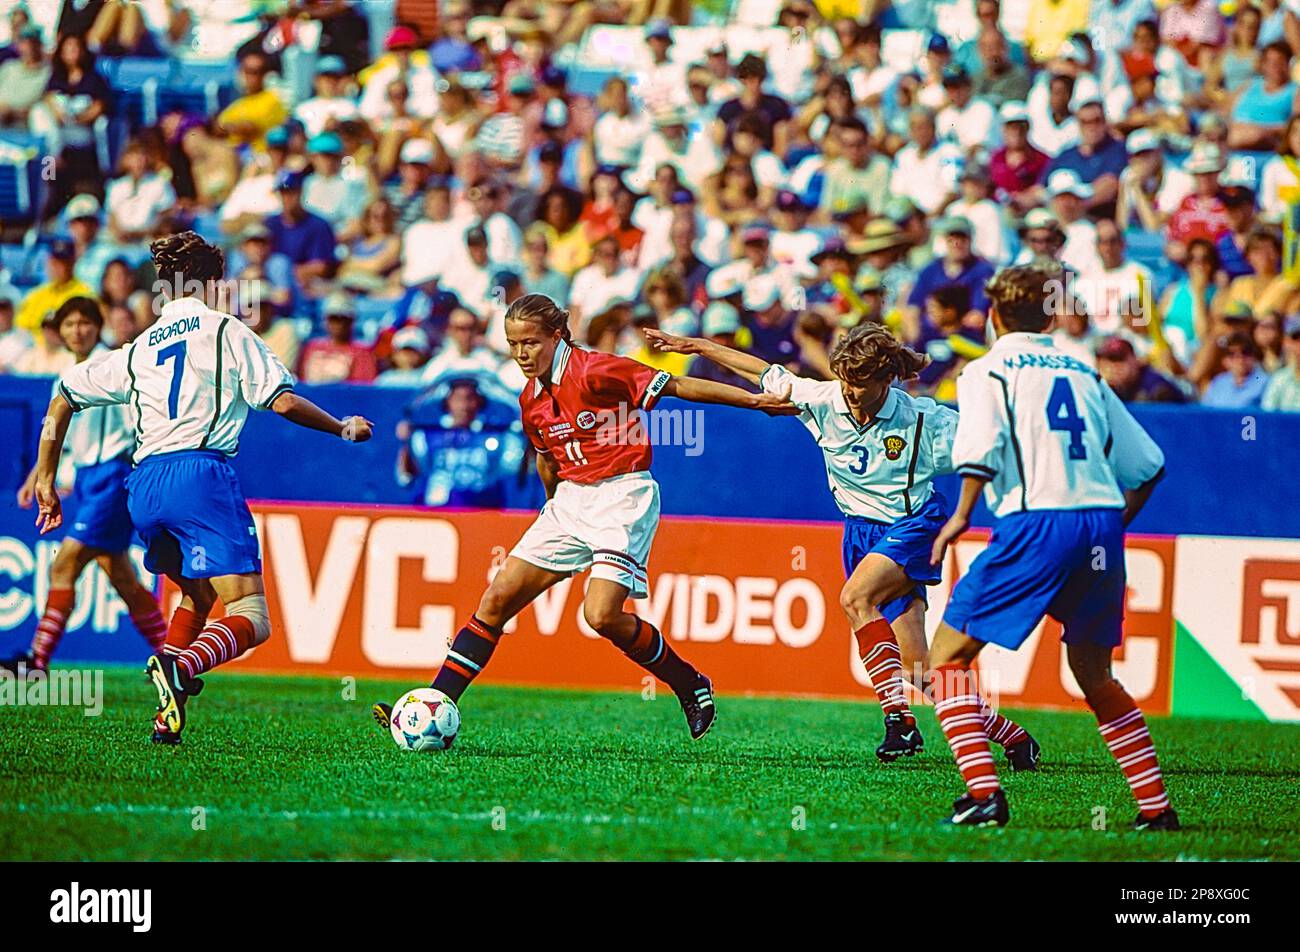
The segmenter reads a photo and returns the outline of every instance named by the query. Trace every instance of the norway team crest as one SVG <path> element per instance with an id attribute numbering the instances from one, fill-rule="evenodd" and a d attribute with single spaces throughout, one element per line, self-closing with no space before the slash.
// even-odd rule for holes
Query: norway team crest
<path id="1" fill-rule="evenodd" d="M 596 416 L 591 410 L 583 410 L 577 416 L 576 421 L 579 427 L 583 429 L 590 429 L 596 424 Z"/>
<path id="2" fill-rule="evenodd" d="M 896 435 L 890 435 L 885 437 L 883 441 L 886 457 L 890 460 L 898 460 L 901 456 L 907 444 L 903 437 Z"/>

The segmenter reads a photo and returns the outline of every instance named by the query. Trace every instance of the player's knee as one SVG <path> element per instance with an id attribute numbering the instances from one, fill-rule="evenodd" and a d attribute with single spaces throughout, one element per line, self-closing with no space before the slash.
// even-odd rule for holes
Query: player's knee
<path id="1" fill-rule="evenodd" d="M 621 606 L 593 604 L 584 604 L 584 619 L 591 628 L 604 637 L 609 637 L 617 628 L 623 613 Z"/>
<path id="2" fill-rule="evenodd" d="M 485 624 L 495 627 L 499 627 L 509 620 L 505 616 L 508 609 L 508 598 L 506 593 L 494 585 L 490 585 L 481 598 L 478 608 L 475 614 L 478 619 Z"/>
<path id="3" fill-rule="evenodd" d="M 259 593 L 245 596 L 227 605 L 227 615 L 245 618 L 250 622 L 253 632 L 252 646 L 257 646 L 265 642 L 269 637 L 271 629 L 265 596 Z"/>
<path id="4" fill-rule="evenodd" d="M 872 594 L 868 587 L 850 584 L 846 584 L 840 591 L 840 604 L 842 609 L 850 619 L 861 619 L 863 623 L 871 621 L 881 617 Z"/>

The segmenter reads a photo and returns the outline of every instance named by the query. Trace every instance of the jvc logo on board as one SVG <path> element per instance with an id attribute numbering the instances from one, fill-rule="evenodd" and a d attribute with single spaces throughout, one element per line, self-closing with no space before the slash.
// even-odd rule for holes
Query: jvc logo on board
<path id="1" fill-rule="evenodd" d="M 81 888 L 79 883 L 74 881 L 68 889 L 56 889 L 51 894 L 50 922 L 57 924 L 129 924 L 134 932 L 141 933 L 150 931 L 152 890 L 148 889 L 105 889 Z"/>

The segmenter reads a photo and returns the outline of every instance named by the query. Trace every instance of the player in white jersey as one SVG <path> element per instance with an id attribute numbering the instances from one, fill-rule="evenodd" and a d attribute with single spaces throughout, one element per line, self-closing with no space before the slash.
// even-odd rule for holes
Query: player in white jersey
<path id="1" fill-rule="evenodd" d="M 184 596 L 173 617 L 162 652 L 150 658 L 147 670 L 160 696 L 153 737 L 156 743 L 178 743 L 185 723 L 185 703 L 203 687 L 199 675 L 265 641 L 270 632 L 255 525 L 230 462 L 250 409 L 270 409 L 294 423 L 357 442 L 370 438 L 371 423 L 357 416 L 341 421 L 294 393 L 291 374 L 260 338 L 237 318 L 207 306 L 218 299 L 225 255 L 192 231 L 153 241 L 151 250 L 161 283 L 182 290 L 162 307 L 158 321 L 126 347 L 98 361 L 82 363 L 66 372 L 48 411 L 37 462 L 35 486 L 42 535 L 62 524 L 62 510 L 54 482 L 64 437 L 74 413 L 95 406 L 126 405 L 133 418 L 136 438 L 135 468 L 127 480 L 130 518 L 146 545 L 146 567 L 175 581 Z M 218 597 L 228 614 L 209 624 L 206 617 Z"/>
<path id="2" fill-rule="evenodd" d="M 161 648 L 167 630 L 154 593 L 143 585 L 128 554 L 133 530 L 127 506 L 126 476 L 131 472 L 131 453 L 136 442 L 124 406 L 110 406 L 91 409 L 74 420 L 67 433 L 65 453 L 76 469 L 69 503 L 73 519 L 49 568 L 49 586 L 45 606 L 28 651 L 0 661 L 0 668 L 23 678 L 45 672 L 76 606 L 75 587 L 85 568 L 97 562 L 122 600 L 133 623 L 155 653 Z M 79 364 L 101 360 L 112 352 L 100 341 L 104 320 L 99 304 L 92 298 L 78 296 L 64 302 L 49 321 Z M 18 506 L 29 509 L 35 498 L 36 470 L 35 466 L 17 493 Z"/>
<path id="3" fill-rule="evenodd" d="M 802 421 L 823 451 L 830 490 L 845 519 L 842 554 L 847 578 L 839 600 L 853 630 L 862 662 L 885 713 L 885 737 L 875 753 L 885 763 L 923 750 L 923 741 L 907 702 L 904 677 L 923 687 L 926 667 L 925 587 L 940 582 L 940 571 L 929 562 L 933 543 L 948 514 L 947 502 L 933 486 L 934 476 L 952 472 L 951 450 L 958 414 L 928 398 L 912 396 L 892 384 L 914 377 L 929 360 L 906 347 L 881 325 L 866 323 L 853 328 L 836 346 L 829 361 L 836 380 L 802 378 L 782 367 L 709 340 L 677 337 L 653 330 L 646 332 L 657 348 L 671 352 L 699 354 L 774 393 L 788 391 Z M 1017 725 L 986 707 L 984 711 L 990 733 L 1004 743 L 1013 769 L 1035 769 L 1039 751 L 1036 741 Z"/>
<path id="4" fill-rule="evenodd" d="M 933 562 L 939 565 L 946 547 L 964 532 L 981 491 L 997 520 L 989 544 L 955 587 L 931 648 L 930 688 L 939 719 L 969 791 L 955 803 L 950 822 L 963 825 L 1006 824 L 1009 815 L 978 709 L 979 699 L 971 665 L 987 642 L 1015 650 L 1028 638 L 1046 614 L 1063 623 L 1068 663 L 1099 723 L 1101 734 L 1125 775 L 1139 806 L 1137 829 L 1178 829 L 1141 710 L 1112 674 L 1111 654 L 1121 643 L 1126 590 L 1124 532 L 1163 475 L 1164 455 L 1094 369 L 1057 347 L 1049 331 L 1065 280 L 1059 265 L 1014 266 L 999 273 L 988 285 L 992 322 L 998 338 L 986 355 L 967 364 L 958 380 L 959 421 L 952 457 L 963 480 L 960 501 L 934 543 Z"/>

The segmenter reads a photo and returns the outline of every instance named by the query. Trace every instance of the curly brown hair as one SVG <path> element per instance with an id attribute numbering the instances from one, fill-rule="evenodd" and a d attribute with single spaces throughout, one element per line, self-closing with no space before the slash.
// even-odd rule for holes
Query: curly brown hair
<path id="1" fill-rule="evenodd" d="M 851 386 L 863 386 L 870 382 L 895 379 L 906 380 L 913 378 L 930 363 L 930 358 L 911 350 L 882 325 L 873 323 L 864 323 L 853 328 L 834 346 L 829 359 L 832 372 L 840 379 Z"/>
<path id="2" fill-rule="evenodd" d="M 522 296 L 510 305 L 505 315 L 504 321 L 518 320 L 539 324 L 549 333 L 559 331 L 563 340 L 572 344 L 569 312 L 559 307 L 547 294 L 531 293 Z"/>
<path id="3" fill-rule="evenodd" d="M 150 244 L 150 251 L 160 279 L 167 281 L 177 280 L 181 285 L 196 281 L 205 285 L 208 280 L 221 280 L 225 271 L 225 253 L 217 246 L 206 241 L 194 231 L 184 231 L 179 233 L 156 239 Z"/>
<path id="4" fill-rule="evenodd" d="M 1041 332 L 1050 325 L 1053 315 L 1053 299 L 1065 293 L 1068 280 L 1065 268 L 1056 261 L 1040 261 L 1030 264 L 1005 268 L 995 274 L 985 285 L 985 291 L 1002 324 L 1010 331 Z"/>

